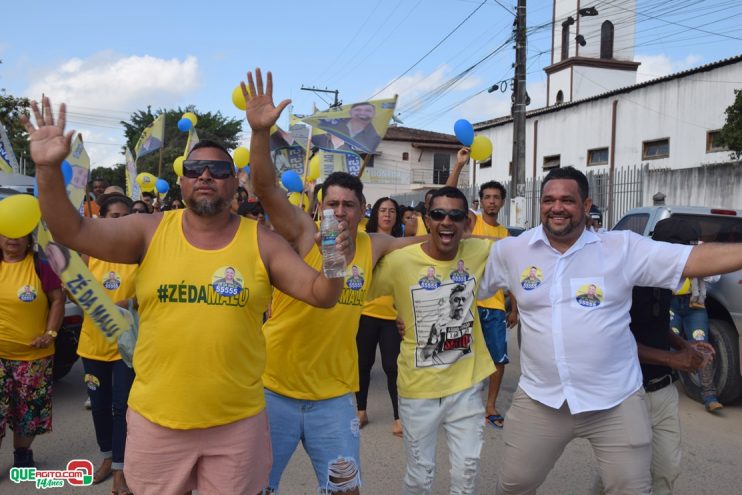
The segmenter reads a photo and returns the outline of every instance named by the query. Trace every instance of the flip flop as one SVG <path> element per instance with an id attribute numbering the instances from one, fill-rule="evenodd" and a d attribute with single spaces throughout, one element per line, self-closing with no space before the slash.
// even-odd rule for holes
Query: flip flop
<path id="1" fill-rule="evenodd" d="M 497 429 L 503 429 L 504 423 L 504 417 L 498 414 L 494 414 L 492 415 L 487 415 L 486 418 L 487 423 L 491 425 L 493 427 Z"/>

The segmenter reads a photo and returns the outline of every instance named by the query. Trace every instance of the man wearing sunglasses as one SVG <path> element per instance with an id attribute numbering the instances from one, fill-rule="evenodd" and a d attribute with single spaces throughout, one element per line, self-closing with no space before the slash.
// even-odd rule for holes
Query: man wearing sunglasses
<path id="1" fill-rule="evenodd" d="M 381 260 L 374 273 L 374 282 L 368 298 L 391 295 L 406 329 L 400 351 L 398 380 L 399 412 L 404 429 L 407 464 L 402 494 L 429 494 L 433 483 L 436 459 L 436 434 L 441 425 L 446 429 L 451 462 L 450 493 L 475 494 L 481 449 L 483 444 L 484 410 L 481 395 L 483 380 L 496 371 L 486 346 L 476 308 L 476 291 L 482 276 L 492 241 L 487 239 L 461 238 L 469 228 L 468 202 L 464 194 L 457 188 L 446 186 L 432 193 L 426 219 L 430 230 L 430 240 L 389 253 Z M 428 273 L 436 273 L 440 279 L 434 284 L 428 283 Z"/>
<path id="2" fill-rule="evenodd" d="M 540 225 L 516 237 L 510 237 L 493 244 L 479 296 L 488 297 L 500 289 L 508 289 L 517 296 L 522 327 L 521 376 L 504 424 L 504 458 L 497 488 L 499 494 L 534 494 L 572 438 L 586 438 L 591 444 L 607 494 L 651 493 L 651 425 L 635 341 L 629 329 L 633 286 L 678 289 L 684 277 L 702 277 L 742 269 L 742 247 L 738 244 L 706 244 L 694 247 L 654 241 L 627 230 L 597 233 L 586 230 L 586 218 L 592 205 L 586 176 L 571 166 L 552 170 L 541 183 Z"/>
<path id="3" fill-rule="evenodd" d="M 364 211 L 363 185 L 357 177 L 339 171 L 328 176 L 322 185 L 322 209 L 332 208 L 337 218 L 347 223 L 350 236 L 355 242 L 355 258 L 347 265 L 357 267 L 363 284 L 347 283 L 352 274 L 350 269 L 345 278 L 345 289 L 336 306 L 330 310 L 319 309 L 278 292 L 272 301 L 272 313 L 263 328 L 268 350 L 267 368 L 263 377 L 269 415 L 274 459 L 269 488 L 276 492 L 282 474 L 300 440 L 311 458 L 322 493 L 358 493 L 361 484 L 359 426 L 352 395 L 359 390 L 359 376 L 356 332 L 375 264 L 380 257 L 395 248 L 416 241 L 416 238 L 395 238 L 384 234 L 359 232 L 358 227 Z M 322 267 L 322 256 L 313 239 L 317 233 L 317 226 L 310 216 L 288 202 L 285 191 L 277 186 L 275 166 L 270 162 L 269 143 L 270 129 L 290 100 L 284 100 L 275 108 L 272 95 L 272 75 L 268 73 L 265 88 L 258 68 L 254 76 L 248 71 L 249 94 L 243 84 L 247 108 L 247 119 L 252 129 L 251 148 L 251 171 L 254 189 L 277 232 L 286 238 L 309 265 L 318 268 Z"/>
<path id="4" fill-rule="evenodd" d="M 39 128 L 22 119 L 30 136 L 31 155 L 36 165 L 41 210 L 55 239 L 71 248 L 105 261 L 139 264 L 136 291 L 141 316 L 134 358 L 136 377 L 129 396 L 125 475 L 135 494 L 181 493 L 196 490 L 211 493 L 260 493 L 267 484 L 271 462 L 270 443 L 261 377 L 266 359 L 261 330 L 262 317 L 274 287 L 309 304 L 327 308 L 335 304 L 342 290 L 342 280 L 329 280 L 303 262 L 284 239 L 254 222 L 230 213 L 229 205 L 238 185 L 231 156 L 221 145 L 204 139 L 192 148 L 184 164 L 181 191 L 190 208 L 149 215 L 130 215 L 116 219 L 82 219 L 67 198 L 60 165 L 69 152 L 72 132 L 65 134 L 65 107 L 62 103 L 56 123 L 48 98 L 43 98 L 44 116 L 34 101 L 32 108 Z M 347 259 L 353 256 L 344 222 L 337 243 Z M 230 277 L 230 291 L 221 290 L 220 278 Z"/>

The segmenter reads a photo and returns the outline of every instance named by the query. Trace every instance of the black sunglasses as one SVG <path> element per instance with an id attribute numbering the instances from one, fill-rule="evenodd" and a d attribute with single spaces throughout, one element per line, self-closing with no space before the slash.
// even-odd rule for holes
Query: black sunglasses
<path id="1" fill-rule="evenodd" d="M 447 215 L 452 221 L 457 222 L 464 221 L 467 217 L 467 212 L 457 209 L 447 211 L 442 209 L 434 209 L 429 211 L 429 216 L 432 220 L 437 221 L 443 221 Z"/>
<path id="2" fill-rule="evenodd" d="M 185 160 L 183 163 L 183 176 L 188 178 L 195 179 L 201 176 L 206 168 L 208 170 L 213 179 L 226 179 L 234 175 L 234 166 L 230 161 L 208 160 Z"/>

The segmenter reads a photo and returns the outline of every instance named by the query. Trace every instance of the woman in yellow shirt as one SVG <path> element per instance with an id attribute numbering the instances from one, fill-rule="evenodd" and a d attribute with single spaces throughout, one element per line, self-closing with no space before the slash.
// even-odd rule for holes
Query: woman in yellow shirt
<path id="1" fill-rule="evenodd" d="M 31 235 L 17 239 L 0 236 L 0 442 L 8 425 L 13 429 L 14 467 L 34 467 L 33 453 L 30 447 L 36 435 L 52 431 L 52 379 L 54 348 L 54 340 L 63 320 L 65 299 L 60 282 L 47 263 L 39 261 L 33 254 L 33 239 Z"/>
<path id="2" fill-rule="evenodd" d="M 402 431 L 397 402 L 397 358 L 399 354 L 401 338 L 396 327 L 396 311 L 391 297 L 385 296 L 366 302 L 363 309 L 356 338 L 359 358 L 359 390 L 356 394 L 357 414 L 362 428 L 368 421 L 366 410 L 371 370 L 375 360 L 377 344 L 381 350 L 382 365 L 387 378 L 387 385 L 394 412 L 393 434 L 402 437 Z M 380 232 L 397 237 L 402 237 L 402 227 L 401 216 L 397 202 L 391 198 L 385 197 L 375 201 L 366 229 L 367 233 Z"/>

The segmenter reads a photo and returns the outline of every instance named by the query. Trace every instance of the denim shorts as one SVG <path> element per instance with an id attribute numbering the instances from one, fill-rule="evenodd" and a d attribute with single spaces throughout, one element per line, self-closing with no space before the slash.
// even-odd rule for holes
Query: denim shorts
<path id="1" fill-rule="evenodd" d="M 502 310 L 478 307 L 478 311 L 481 325 L 486 345 L 495 364 L 506 364 L 510 362 L 507 353 L 507 336 L 506 313 Z"/>
<path id="2" fill-rule="evenodd" d="M 360 466 L 360 429 L 352 394 L 348 394 L 325 400 L 303 400 L 290 398 L 265 389 L 266 407 L 268 413 L 273 454 L 273 464 L 269 479 L 269 488 L 277 492 L 281 476 L 300 440 L 312 462 L 321 493 L 349 491 L 361 485 Z M 339 478 L 346 481 L 340 483 L 336 482 Z"/>

